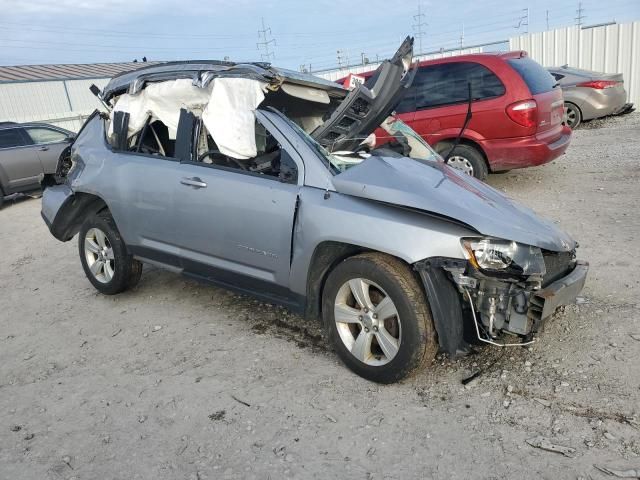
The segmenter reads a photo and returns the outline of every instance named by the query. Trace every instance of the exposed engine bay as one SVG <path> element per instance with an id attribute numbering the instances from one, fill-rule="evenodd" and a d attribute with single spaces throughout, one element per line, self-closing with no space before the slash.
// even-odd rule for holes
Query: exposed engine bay
<path id="1" fill-rule="evenodd" d="M 568 252 L 556 252 L 544 251 L 538 248 L 500 240 L 484 239 L 480 240 L 463 240 L 463 245 L 467 254 L 468 261 L 466 265 L 455 264 L 443 267 L 457 288 L 463 302 L 467 305 L 474 322 L 477 337 L 481 341 L 500 346 L 522 345 L 532 342 L 533 334 L 542 329 L 544 317 L 542 310 L 548 293 L 543 289 L 576 268 L 575 249 Z M 519 337 L 513 344 L 497 340 L 502 332 Z"/>

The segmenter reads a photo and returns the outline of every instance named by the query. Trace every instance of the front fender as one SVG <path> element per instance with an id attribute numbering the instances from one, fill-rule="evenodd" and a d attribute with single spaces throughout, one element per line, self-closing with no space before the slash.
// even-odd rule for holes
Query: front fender
<path id="1" fill-rule="evenodd" d="M 293 250 L 289 288 L 293 291 L 304 295 L 306 291 L 308 272 L 318 245 L 328 242 L 347 245 L 370 251 L 376 251 L 394 256 L 410 265 L 426 258 L 443 257 L 465 259 L 460 243 L 461 237 L 477 235 L 472 229 L 434 215 L 429 215 L 409 209 L 396 207 L 384 203 L 333 192 L 326 192 L 313 188 L 303 187 L 300 192 L 300 203 L 297 221 L 293 233 Z"/>

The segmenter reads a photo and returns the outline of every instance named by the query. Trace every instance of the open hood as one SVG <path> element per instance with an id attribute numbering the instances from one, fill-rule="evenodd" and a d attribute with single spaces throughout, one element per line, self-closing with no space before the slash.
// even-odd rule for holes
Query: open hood
<path id="1" fill-rule="evenodd" d="M 311 136 L 330 151 L 353 150 L 387 118 L 395 108 L 412 82 L 416 69 L 410 70 L 413 54 L 413 37 L 407 37 L 403 42 L 398 50 L 390 60 L 385 60 L 364 84 L 360 84 L 343 100 L 326 121 L 312 132 Z"/>
<path id="2" fill-rule="evenodd" d="M 552 251 L 569 251 L 576 247 L 573 239 L 550 222 L 539 217 L 531 210 L 511 200 L 493 188 L 478 180 L 439 162 L 423 162 L 404 157 L 396 158 L 373 156 L 333 178 L 334 187 L 340 193 L 416 209 L 464 223 L 484 235 L 510 240 Z"/>

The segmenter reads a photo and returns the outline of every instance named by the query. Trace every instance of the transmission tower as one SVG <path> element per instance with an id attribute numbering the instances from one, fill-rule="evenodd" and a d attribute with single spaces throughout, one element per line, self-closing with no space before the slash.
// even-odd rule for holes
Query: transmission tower
<path id="1" fill-rule="evenodd" d="M 518 24 L 514 27 L 519 30 L 520 28 L 524 27 L 524 34 L 528 33 L 529 25 L 529 8 L 526 8 L 522 10 L 522 14 L 518 19 Z"/>
<path id="2" fill-rule="evenodd" d="M 584 8 L 582 6 L 582 2 L 578 2 L 578 8 L 576 11 L 576 15 L 575 19 L 576 23 L 577 26 L 581 27 L 583 23 L 583 19 L 585 18 L 584 12 Z"/>
<path id="3" fill-rule="evenodd" d="M 546 10 L 546 29 L 548 32 L 549 28 L 549 10 Z"/>
<path id="4" fill-rule="evenodd" d="M 348 61 L 348 55 L 342 50 L 337 50 L 337 60 L 339 68 L 341 68 L 344 66 L 348 66 L 349 62 Z"/>
<path id="5" fill-rule="evenodd" d="M 263 17 L 261 21 L 262 25 L 262 29 L 258 29 L 258 36 L 261 41 L 256 44 L 259 51 L 261 51 L 261 60 L 268 62 L 275 58 L 275 53 L 271 49 L 271 45 L 276 46 L 276 40 L 272 36 L 270 27 L 266 27 L 264 19 Z"/>
<path id="6" fill-rule="evenodd" d="M 418 14 L 413 16 L 413 19 L 417 22 L 413 26 L 415 33 L 418 38 L 419 46 L 419 53 L 423 53 L 423 46 L 422 42 L 424 34 L 423 27 L 429 26 L 428 25 L 425 20 L 426 17 L 424 13 L 422 13 L 421 7 L 421 3 L 419 0 L 418 5 Z"/>

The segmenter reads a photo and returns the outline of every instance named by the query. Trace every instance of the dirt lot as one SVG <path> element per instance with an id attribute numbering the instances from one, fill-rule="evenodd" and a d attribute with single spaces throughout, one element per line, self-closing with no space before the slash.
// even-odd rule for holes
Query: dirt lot
<path id="1" fill-rule="evenodd" d="M 488 182 L 557 221 L 581 243 L 580 256 L 591 263 L 590 276 L 579 303 L 557 314 L 533 348 L 502 351 L 488 347 L 479 354 L 454 363 L 442 357 L 429 369 L 398 385 L 378 386 L 351 374 L 326 347 L 317 324 L 307 323 L 281 309 L 147 267 L 136 290 L 114 297 L 98 295 L 83 275 L 74 241 L 62 245 L 50 236 L 39 215 L 40 200 L 18 200 L 0 212 L 0 479 L 49 479 L 390 478 L 518 478 L 545 479 L 609 478 L 593 464 L 621 470 L 640 467 L 640 248 L 637 243 L 640 236 L 640 115 L 634 114 L 577 131 L 568 154 L 550 165 L 491 177 Z M 576 451 L 568 456 L 531 447 L 527 441 L 539 436 Z M 465 387 L 460 380 L 482 367 L 485 373 Z"/>

